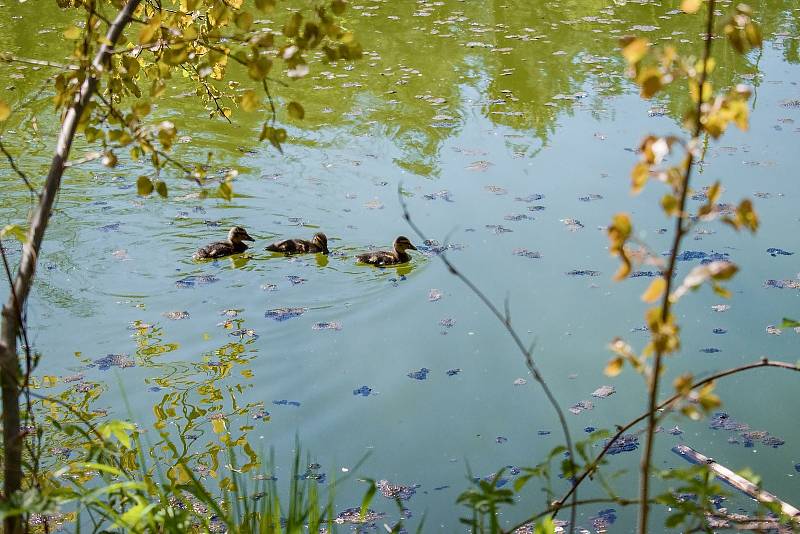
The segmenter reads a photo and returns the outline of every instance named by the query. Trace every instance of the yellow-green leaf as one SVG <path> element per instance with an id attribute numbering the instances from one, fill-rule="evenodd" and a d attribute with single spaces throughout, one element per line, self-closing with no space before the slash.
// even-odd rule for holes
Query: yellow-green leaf
<path id="1" fill-rule="evenodd" d="M 228 182 L 224 182 L 219 185 L 218 191 L 220 196 L 226 200 L 230 201 L 233 196 L 233 192 L 232 188 Z"/>
<path id="2" fill-rule="evenodd" d="M 681 10 L 687 13 L 696 13 L 699 9 L 702 3 L 702 0 L 683 0 L 681 4 Z"/>
<path id="3" fill-rule="evenodd" d="M 6 121 L 9 117 L 11 113 L 11 108 L 5 101 L 0 99 L 0 122 Z"/>
<path id="4" fill-rule="evenodd" d="M 139 44 L 147 44 L 154 40 L 161 25 L 161 19 L 160 15 L 155 15 L 146 25 L 142 27 L 139 33 Z"/>
<path id="5" fill-rule="evenodd" d="M 622 370 L 624 362 L 623 358 L 618 356 L 610 360 L 605 368 L 604 372 L 607 376 L 612 377 L 619 375 Z"/>
<path id="6" fill-rule="evenodd" d="M 629 64 L 634 64 L 639 62 L 647 53 L 649 48 L 649 44 L 647 40 L 643 38 L 634 38 L 622 43 L 623 45 L 622 54 Z"/>
<path id="7" fill-rule="evenodd" d="M 81 31 L 77 26 L 71 25 L 64 30 L 63 35 L 66 39 L 71 40 L 77 40 L 81 38 Z"/>
<path id="8" fill-rule="evenodd" d="M 155 184 L 155 189 L 158 194 L 163 198 L 167 198 L 168 196 L 168 192 L 167 185 L 162 181 L 157 181 Z"/>
<path id="9" fill-rule="evenodd" d="M 301 120 L 305 117 L 305 112 L 303 106 L 295 101 L 291 101 L 287 106 L 287 110 L 290 117 Z"/>
<path id="10" fill-rule="evenodd" d="M 649 303 L 655 302 L 657 300 L 662 296 L 666 288 L 666 281 L 662 276 L 653 280 L 648 287 L 641 297 L 642 301 Z"/>
<path id="11" fill-rule="evenodd" d="M 254 90 L 246 90 L 242 95 L 240 103 L 242 110 L 246 112 L 250 112 L 254 111 L 258 109 L 260 105 L 260 100 L 257 94 Z"/>
<path id="12" fill-rule="evenodd" d="M 154 186 L 150 179 L 146 176 L 139 176 L 137 180 L 137 193 L 142 196 L 146 196 L 152 193 L 154 189 Z"/>

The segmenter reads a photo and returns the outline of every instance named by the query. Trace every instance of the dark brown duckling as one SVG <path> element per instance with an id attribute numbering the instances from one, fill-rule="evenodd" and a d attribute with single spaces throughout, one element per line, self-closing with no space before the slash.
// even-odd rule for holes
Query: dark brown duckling
<path id="1" fill-rule="evenodd" d="M 418 250 L 406 236 L 400 236 L 395 239 L 392 251 L 379 250 L 361 254 L 357 256 L 357 262 L 378 266 L 395 265 L 406 263 L 410 261 L 412 257 L 405 251 L 409 249 Z"/>
<path id="2" fill-rule="evenodd" d="M 299 239 L 290 239 L 274 243 L 266 247 L 265 250 L 273 252 L 279 252 L 288 255 L 294 254 L 319 253 L 328 254 L 327 242 L 327 238 L 325 234 L 320 232 L 315 234 L 311 241 Z"/>
<path id="3" fill-rule="evenodd" d="M 235 226 L 229 230 L 227 241 L 214 242 L 199 249 L 193 254 L 193 259 L 197 260 L 202 259 L 211 259 L 223 257 L 244 252 L 249 247 L 242 241 L 255 241 L 247 232 L 243 227 Z"/>

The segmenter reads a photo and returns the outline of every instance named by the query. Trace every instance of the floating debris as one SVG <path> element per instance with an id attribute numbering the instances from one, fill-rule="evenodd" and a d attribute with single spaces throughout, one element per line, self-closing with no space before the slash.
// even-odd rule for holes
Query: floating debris
<path id="1" fill-rule="evenodd" d="M 614 455 L 625 452 L 631 452 L 637 449 L 639 444 L 639 441 L 637 436 L 633 434 L 623 434 L 613 441 L 607 440 L 604 444 L 605 447 L 610 441 L 611 445 L 608 450 L 608 454 Z"/>
<path id="2" fill-rule="evenodd" d="M 280 400 L 274 400 L 273 399 L 272 404 L 276 405 L 300 407 L 301 403 L 299 401 L 295 401 L 291 400 L 282 399 Z"/>
<path id="3" fill-rule="evenodd" d="M 800 279 L 789 279 L 779 280 L 769 279 L 764 282 L 764 287 L 770 287 L 780 289 L 800 289 Z"/>
<path id="4" fill-rule="evenodd" d="M 547 436 L 551 434 L 551 431 L 547 430 L 538 430 L 537 433 L 538 436 Z"/>
<path id="5" fill-rule="evenodd" d="M 121 223 L 117 222 L 99 227 L 98 230 L 108 233 L 108 232 L 117 231 L 121 228 Z"/>
<path id="6" fill-rule="evenodd" d="M 683 431 L 677 426 L 674 427 L 667 431 L 670 435 L 677 436 L 682 435 Z"/>
<path id="7" fill-rule="evenodd" d="M 408 377 L 417 380 L 426 380 L 430 370 L 424 367 L 419 370 L 410 372 L 407 375 Z"/>
<path id="8" fill-rule="evenodd" d="M 136 366 L 135 360 L 131 359 L 127 354 L 109 354 L 96 360 L 91 364 L 86 367 L 97 367 L 99 370 L 104 371 L 108 370 L 112 367 L 118 367 L 122 369 Z"/>
<path id="9" fill-rule="evenodd" d="M 565 273 L 566 275 L 571 276 L 589 276 L 594 277 L 599 276 L 602 272 L 591 270 L 573 270 Z"/>
<path id="10" fill-rule="evenodd" d="M 179 280 L 175 282 L 176 286 L 182 288 L 193 288 L 199 285 L 205 285 L 217 282 L 219 279 L 213 275 L 201 275 L 197 276 L 189 276 Z"/>
<path id="11" fill-rule="evenodd" d="M 241 312 L 243 310 L 239 309 L 226 309 L 221 311 L 220 311 L 219 315 L 225 317 L 234 318 L 238 316 Z"/>
<path id="12" fill-rule="evenodd" d="M 527 384 L 527 380 L 523 378 L 518 378 L 513 381 L 513 385 L 516 386 L 520 386 L 525 385 Z"/>
<path id="13" fill-rule="evenodd" d="M 590 518 L 591 525 L 597 533 L 603 533 L 607 532 L 609 527 L 617 521 L 616 509 L 610 508 L 609 509 L 599 510 L 598 515 Z"/>
<path id="14" fill-rule="evenodd" d="M 494 233 L 498 235 L 505 233 L 513 232 L 513 230 L 505 227 L 501 225 L 485 225 L 486 228 L 490 230 Z"/>
<path id="15" fill-rule="evenodd" d="M 441 291 L 437 289 L 431 289 L 428 294 L 428 301 L 431 302 L 435 302 L 441 300 L 441 299 L 443 295 Z"/>
<path id="16" fill-rule="evenodd" d="M 720 328 L 714 328 L 712 331 L 712 333 L 720 335 L 725 334 L 728 332 L 726 329 Z"/>
<path id="17" fill-rule="evenodd" d="M 653 117 L 659 117 L 666 116 L 668 112 L 667 108 L 663 107 L 653 107 L 648 110 L 648 116 L 652 118 Z"/>
<path id="18" fill-rule="evenodd" d="M 483 160 L 479 160 L 472 163 L 465 168 L 469 171 L 479 172 L 483 172 L 487 170 L 492 164 L 491 162 Z"/>
<path id="19" fill-rule="evenodd" d="M 295 275 L 288 275 L 286 278 L 290 281 L 292 285 L 299 285 L 307 281 L 307 279 L 305 279 L 299 276 Z"/>
<path id="20" fill-rule="evenodd" d="M 354 390 L 353 391 L 353 395 L 356 396 L 361 396 L 365 397 L 369 396 L 372 393 L 373 389 L 365 385 L 364 385 L 359 388 Z"/>
<path id="21" fill-rule="evenodd" d="M 603 199 L 603 196 L 598 194 L 589 194 L 589 195 L 578 197 L 578 200 L 582 202 L 590 202 Z"/>
<path id="22" fill-rule="evenodd" d="M 504 188 L 500 186 L 494 185 L 487 185 L 483 188 L 487 191 L 498 195 L 503 195 L 507 194 L 507 190 Z"/>
<path id="23" fill-rule="evenodd" d="M 498 436 L 495 438 L 495 442 L 498 444 L 503 444 L 507 442 L 508 440 L 508 438 L 502 436 Z"/>
<path id="24" fill-rule="evenodd" d="M 579 220 L 572 218 L 567 218 L 559 220 L 566 226 L 569 231 L 574 232 L 584 228 L 584 226 Z"/>
<path id="25" fill-rule="evenodd" d="M 536 202 L 545 198 L 543 194 L 534 193 L 524 197 L 515 197 L 514 201 L 518 201 L 528 203 Z M 544 209 L 544 207 L 541 208 Z M 531 210 L 534 211 L 536 210 Z"/>
<path id="26" fill-rule="evenodd" d="M 452 198 L 452 193 L 447 190 L 442 190 L 437 192 L 423 195 L 423 197 L 430 200 L 442 199 L 448 202 L 455 202 Z"/>
<path id="27" fill-rule="evenodd" d="M 610 396 L 616 392 L 615 387 L 611 386 L 604 385 L 596 389 L 591 395 L 597 398 L 606 398 Z"/>
<path id="28" fill-rule="evenodd" d="M 768 325 L 766 328 L 766 333 L 772 335 L 780 335 L 782 334 L 782 330 L 774 325 Z"/>
<path id="29" fill-rule="evenodd" d="M 260 289 L 266 291 L 270 291 L 270 292 L 274 291 L 278 291 L 278 287 L 276 284 L 270 283 L 263 283 L 265 284 L 261 284 Z"/>
<path id="30" fill-rule="evenodd" d="M 539 205 L 534 205 L 526 207 L 528 208 L 526 209 L 534 212 L 543 211 L 547 208 L 545 206 Z"/>
<path id="31" fill-rule="evenodd" d="M 347 523 L 352 524 L 370 524 L 385 517 L 386 513 L 378 513 L 371 509 L 366 509 L 364 515 L 362 516 L 360 507 L 355 507 L 351 508 L 348 508 L 338 514 L 334 520 L 335 523 L 339 524 L 343 524 Z"/>
<path id="32" fill-rule="evenodd" d="M 661 273 L 657 271 L 633 271 L 629 276 L 629 278 L 648 277 L 648 278 L 657 277 L 661 275 Z"/>
<path id="33" fill-rule="evenodd" d="M 408 500 L 416 493 L 416 489 L 420 487 L 420 484 L 410 485 L 392 484 L 385 480 L 380 480 L 376 485 L 377 489 L 384 497 L 395 500 L 397 499 L 402 500 Z"/>
<path id="34" fill-rule="evenodd" d="M 243 339 L 244 337 L 248 337 L 254 339 L 258 339 L 258 336 L 254 329 L 238 329 L 229 333 L 229 335 Z"/>
<path id="35" fill-rule="evenodd" d="M 313 330 L 329 330 L 340 331 L 342 328 L 342 324 L 339 322 L 318 322 L 311 326 Z"/>
<path id="36" fill-rule="evenodd" d="M 793 252 L 789 252 L 779 248 L 769 248 L 765 251 L 773 257 L 777 257 L 779 255 L 786 256 L 790 256 L 794 254 Z"/>
<path id="37" fill-rule="evenodd" d="M 517 222 L 525 220 L 535 220 L 535 218 L 531 216 L 524 214 L 509 214 L 504 216 L 504 220 L 513 222 Z"/>
<path id="38" fill-rule="evenodd" d="M 384 205 L 381 201 L 377 199 L 372 200 L 365 203 L 365 207 L 369 209 L 375 209 L 373 210 L 383 209 Z"/>
<path id="39" fill-rule="evenodd" d="M 256 420 L 260 420 L 267 421 L 270 419 L 270 413 L 266 411 L 262 408 L 253 413 L 252 418 L 252 419 Z"/>
<path id="40" fill-rule="evenodd" d="M 706 348 L 700 349 L 700 352 L 708 354 L 712 354 L 721 352 L 721 349 L 716 348 L 712 347 L 708 347 L 710 348 Z"/>
<path id="41" fill-rule="evenodd" d="M 513 250 L 513 255 L 527 258 L 532 259 L 541 259 L 541 253 L 537 251 L 531 251 L 525 248 L 518 248 Z"/>
<path id="42" fill-rule="evenodd" d="M 449 318 L 444 318 L 439 321 L 439 325 L 445 328 L 450 328 L 454 327 L 456 323 L 455 319 Z"/>
<path id="43" fill-rule="evenodd" d="M 165 318 L 172 320 L 182 320 L 187 319 L 191 316 L 188 311 L 169 311 L 162 314 Z"/>
<path id="44" fill-rule="evenodd" d="M 592 402 L 587 400 L 583 400 L 578 402 L 569 408 L 567 409 L 573 414 L 577 415 L 584 411 L 593 410 L 594 406 Z"/>
<path id="45" fill-rule="evenodd" d="M 463 370 L 459 368 L 454 368 L 446 371 L 447 376 L 454 376 L 458 374 Z"/>
<path id="46" fill-rule="evenodd" d="M 300 307 L 284 307 L 268 310 L 265 313 L 265 317 L 280 322 L 293 318 L 298 317 L 305 313 L 308 309 Z"/>
<path id="47" fill-rule="evenodd" d="M 716 312 L 721 313 L 728 311 L 731 307 L 730 305 L 726 304 L 717 304 L 711 306 L 711 309 Z"/>

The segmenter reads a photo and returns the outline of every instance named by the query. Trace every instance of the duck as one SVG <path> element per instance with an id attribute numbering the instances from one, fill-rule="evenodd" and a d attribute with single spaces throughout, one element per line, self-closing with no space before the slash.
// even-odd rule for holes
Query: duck
<path id="1" fill-rule="evenodd" d="M 194 260 L 219 258 L 244 252 L 249 248 L 243 241 L 255 241 L 242 226 L 234 226 L 229 231 L 226 241 L 213 242 L 197 250 L 193 255 Z"/>
<path id="2" fill-rule="evenodd" d="M 327 245 L 327 236 L 320 232 L 315 234 L 310 241 L 301 239 L 290 239 L 273 243 L 265 248 L 267 251 L 283 253 L 287 255 L 295 254 L 314 253 L 322 253 L 327 255 L 329 252 Z"/>
<path id="3" fill-rule="evenodd" d="M 378 250 L 357 255 L 357 261 L 361 263 L 378 266 L 397 265 L 409 262 L 412 258 L 405 250 L 418 250 L 410 241 L 406 236 L 398 236 L 393 243 L 393 250 L 389 251 L 385 250 Z"/>

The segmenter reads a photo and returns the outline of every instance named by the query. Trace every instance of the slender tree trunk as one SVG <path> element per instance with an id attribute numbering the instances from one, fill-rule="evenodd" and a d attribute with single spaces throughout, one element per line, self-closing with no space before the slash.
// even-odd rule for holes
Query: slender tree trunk
<path id="1" fill-rule="evenodd" d="M 22 443 L 23 435 L 20 430 L 20 413 L 19 400 L 21 384 L 21 370 L 17 352 L 17 340 L 21 333 L 20 319 L 33 283 L 38 256 L 69 155 L 72 142 L 82 114 L 97 89 L 98 78 L 110 62 L 111 52 L 141 0 L 128 0 L 107 31 L 105 44 L 101 46 L 81 87 L 63 121 L 55 152 L 39 202 L 31 220 L 26 242 L 23 248 L 21 262 L 11 289 L 11 295 L 2 310 L 2 325 L 0 329 L 0 386 L 2 390 L 2 408 L 4 468 L 4 498 L 8 499 L 22 487 Z M 6 534 L 16 534 L 22 531 L 20 516 L 5 519 L 4 528 Z"/>

